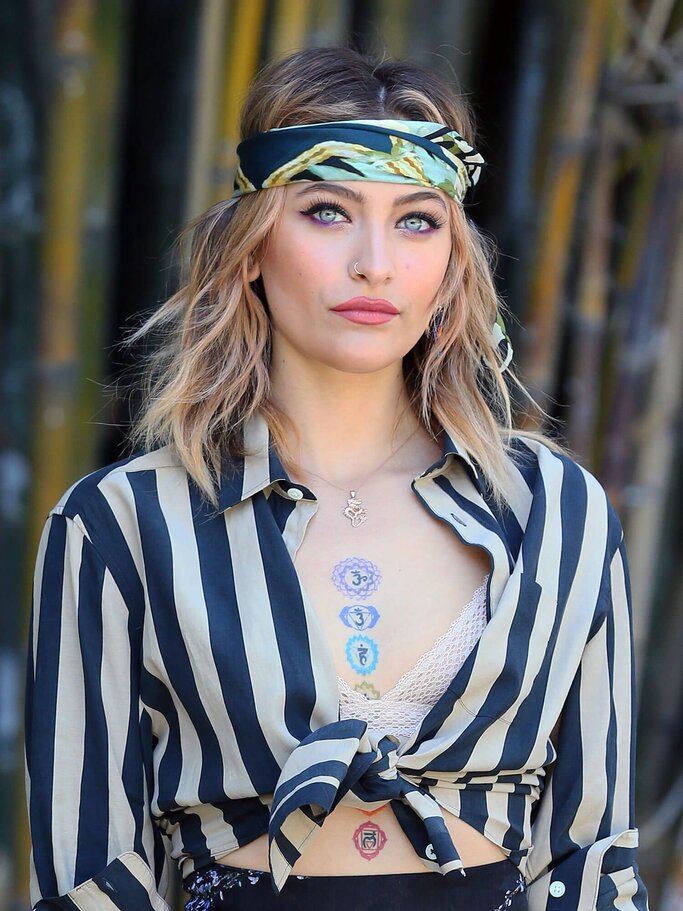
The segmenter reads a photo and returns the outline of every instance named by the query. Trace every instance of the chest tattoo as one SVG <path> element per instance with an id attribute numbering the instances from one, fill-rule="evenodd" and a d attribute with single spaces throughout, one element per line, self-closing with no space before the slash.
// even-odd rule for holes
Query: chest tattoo
<path id="1" fill-rule="evenodd" d="M 355 599 L 364 599 L 368 597 L 378 589 L 381 579 L 381 574 L 378 567 L 370 561 L 360 557 L 355 556 L 343 559 L 335 565 L 332 575 L 332 580 L 337 589 L 342 593 Z"/>
<path id="2" fill-rule="evenodd" d="M 353 689 L 363 695 L 368 699 L 380 699 L 380 693 L 373 684 L 367 681 L 362 681 L 354 685 Z"/>
<path id="3" fill-rule="evenodd" d="M 359 600 L 365 599 L 378 590 L 381 579 L 380 569 L 371 561 L 354 555 L 340 561 L 333 567 L 332 580 L 337 589 L 343 594 Z M 376 669 L 379 656 L 379 648 L 374 639 L 366 635 L 353 635 L 346 641 L 345 656 L 352 669 L 357 673 L 364 676 L 370 674 Z M 374 628 L 380 617 L 379 611 L 372 605 L 350 604 L 343 607 L 338 616 L 344 625 L 356 631 L 362 631 Z M 379 696 L 375 688 L 371 687 L 374 692 Z"/>
<path id="4" fill-rule="evenodd" d="M 355 630 L 360 631 L 373 628 L 378 620 L 380 615 L 376 608 L 370 605 L 350 605 L 343 608 L 339 615 L 340 618 L 345 625 Z"/>
<path id="5" fill-rule="evenodd" d="M 349 663 L 354 670 L 359 674 L 366 675 L 372 673 L 376 668 L 379 655 L 379 650 L 377 645 L 374 640 L 367 636 L 361 635 L 351 636 L 347 642 L 346 647 L 346 656 Z"/>

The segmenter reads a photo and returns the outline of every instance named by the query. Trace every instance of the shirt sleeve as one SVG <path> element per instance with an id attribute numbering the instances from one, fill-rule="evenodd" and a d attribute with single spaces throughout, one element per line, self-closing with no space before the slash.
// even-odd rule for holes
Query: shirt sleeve
<path id="1" fill-rule="evenodd" d="M 152 789 L 149 715 L 140 711 L 139 689 L 142 624 L 139 606 L 132 609 L 81 521 L 52 510 L 44 526 L 36 559 L 27 653 L 24 731 L 26 793 L 31 842 L 30 865 L 30 900 L 33 911 L 64 909 L 87 911 L 170 911 L 164 895 L 168 885 L 169 863 L 162 834 L 150 815 L 148 795 Z"/>
<path id="2" fill-rule="evenodd" d="M 635 768 L 636 702 L 631 591 L 622 527 L 616 518 L 620 541 L 603 576 L 600 599 L 579 667 L 556 726 L 556 758 L 549 768 L 546 784 L 532 820 L 532 845 L 528 866 L 534 871 L 528 893 L 530 911 L 649 911 L 647 890 L 639 874 L 637 856 L 638 830 L 635 826 Z M 612 518 L 617 516 L 609 506 Z"/>

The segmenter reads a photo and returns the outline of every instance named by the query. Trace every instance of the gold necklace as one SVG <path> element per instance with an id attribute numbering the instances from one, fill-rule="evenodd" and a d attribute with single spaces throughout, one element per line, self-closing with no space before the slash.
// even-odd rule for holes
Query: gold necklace
<path id="1" fill-rule="evenodd" d="M 358 485 L 353 489 L 342 487 L 315 473 L 298 465 L 299 470 L 311 475 L 338 489 L 350 494 L 347 500 L 347 505 L 341 513 L 350 520 L 352 527 L 357 527 L 364 523 L 368 518 L 366 510 L 357 494 L 359 487 L 366 483 L 381 468 L 401 449 L 407 444 L 418 431 L 418 426 L 398 448 L 391 452 L 389 456 L 362 481 L 361 485 Z"/>

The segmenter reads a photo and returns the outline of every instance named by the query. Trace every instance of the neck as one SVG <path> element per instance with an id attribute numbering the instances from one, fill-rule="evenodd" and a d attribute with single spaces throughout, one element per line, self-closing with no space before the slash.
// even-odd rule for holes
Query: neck
<path id="1" fill-rule="evenodd" d="M 409 404 L 400 362 L 369 374 L 352 374 L 305 362 L 301 363 L 283 362 L 274 358 L 271 370 L 271 395 L 274 403 L 284 411 L 296 427 L 299 434 L 288 439 L 294 464 L 285 465 L 293 477 L 314 474 L 342 487 L 358 484 L 386 460 L 388 466 L 420 464 L 424 459 L 433 457 L 438 446 L 421 426 Z M 401 446 L 395 460 L 387 457 Z"/>

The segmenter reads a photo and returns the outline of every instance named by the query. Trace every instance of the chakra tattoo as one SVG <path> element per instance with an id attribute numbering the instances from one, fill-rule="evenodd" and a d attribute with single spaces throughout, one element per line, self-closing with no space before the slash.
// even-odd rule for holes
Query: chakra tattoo
<path id="1" fill-rule="evenodd" d="M 370 637 L 359 635 L 351 637 L 347 642 L 346 647 L 346 656 L 352 668 L 358 673 L 364 675 L 370 674 L 376 669 L 378 658 L 378 646 Z"/>
<path id="2" fill-rule="evenodd" d="M 353 835 L 353 841 L 356 848 L 362 857 L 368 860 L 374 859 L 381 851 L 384 847 L 387 841 L 387 837 L 381 828 L 374 822 L 368 820 L 360 825 L 355 831 Z"/>
<path id="3" fill-rule="evenodd" d="M 339 591 L 354 598 L 366 598 L 378 589 L 381 578 L 381 574 L 377 566 L 370 561 L 359 557 L 348 557 L 336 564 L 332 574 L 332 580 Z"/>
<path id="4" fill-rule="evenodd" d="M 345 625 L 357 630 L 362 630 L 369 629 L 375 626 L 380 616 L 376 608 L 370 605 L 350 605 L 343 608 L 339 615 L 340 618 Z"/>
<path id="5" fill-rule="evenodd" d="M 354 685 L 353 690 L 362 694 L 368 699 L 380 699 L 380 694 L 373 684 L 367 681 L 363 681 Z"/>

